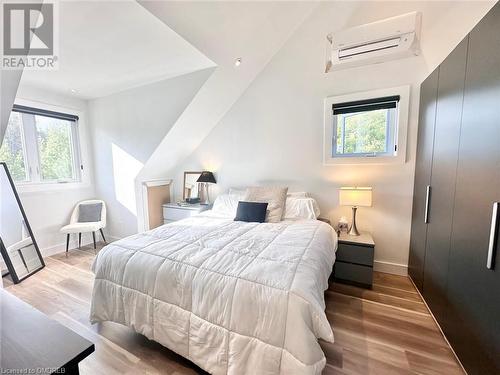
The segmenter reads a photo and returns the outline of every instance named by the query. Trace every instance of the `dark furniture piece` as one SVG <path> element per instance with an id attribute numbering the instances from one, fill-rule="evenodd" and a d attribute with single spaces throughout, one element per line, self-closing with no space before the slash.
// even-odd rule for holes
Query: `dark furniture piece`
<path id="1" fill-rule="evenodd" d="M 341 232 L 338 242 L 338 248 L 336 254 L 336 259 L 333 274 L 336 281 L 347 283 L 367 288 L 371 288 L 373 279 L 373 265 L 375 244 L 370 234 L 366 233 L 362 233 L 358 236 L 351 236 Z"/>
<path id="2" fill-rule="evenodd" d="M 89 355 L 95 350 L 94 344 L 65 327 L 4 290 L 0 288 L 0 368 L 3 373 L 26 373 L 49 374 L 54 373 L 75 375 L 79 373 L 78 363 Z"/>
<path id="3" fill-rule="evenodd" d="M 422 84 L 411 235 L 409 269 L 410 276 L 420 291 L 465 368 L 469 374 L 500 374 L 500 264 L 498 246 L 500 187 L 500 4 L 497 4 L 429 77 Z"/>

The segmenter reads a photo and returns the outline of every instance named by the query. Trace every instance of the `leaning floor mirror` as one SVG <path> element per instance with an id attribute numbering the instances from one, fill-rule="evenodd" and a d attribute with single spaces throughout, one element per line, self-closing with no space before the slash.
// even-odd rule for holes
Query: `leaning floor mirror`
<path id="1" fill-rule="evenodd" d="M 34 273 L 42 269 L 45 265 L 37 244 L 18 195 L 12 178 L 6 164 L 2 162 L 0 165 L 0 249 L 2 257 L 7 267 L 8 272 L 13 282 L 17 284 Z"/>

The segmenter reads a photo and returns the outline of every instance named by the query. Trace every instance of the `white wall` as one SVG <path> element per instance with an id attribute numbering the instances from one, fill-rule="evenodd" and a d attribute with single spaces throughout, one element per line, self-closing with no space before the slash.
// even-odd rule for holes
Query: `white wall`
<path id="1" fill-rule="evenodd" d="M 68 222 L 76 202 L 97 197 L 104 199 L 108 205 L 108 233 L 114 238 L 128 235 L 137 232 L 137 220 L 133 213 L 135 209 L 134 184 L 135 175 L 177 118 L 213 70 L 209 69 L 137 88 L 88 102 L 71 96 L 64 96 L 37 88 L 27 86 L 21 81 L 15 101 L 21 104 L 78 112 L 80 116 L 79 126 L 82 156 L 85 168 L 85 177 L 82 183 L 69 187 L 65 185 L 58 185 L 47 188 L 36 186 L 18 187 L 18 191 L 41 252 L 45 256 L 65 250 L 65 236 L 59 233 L 59 229 Z M 91 234 L 84 234 L 81 241 L 85 244 L 92 242 Z M 70 247 L 76 247 L 77 239 L 74 235 Z"/>
<path id="2" fill-rule="evenodd" d="M 97 197 L 104 199 L 108 205 L 108 232 L 112 238 L 125 236 L 137 232 L 137 222 L 133 212 L 135 208 L 134 185 L 135 175 L 177 118 L 212 71 L 209 69 L 137 88 L 88 102 L 71 96 L 64 96 L 37 88 L 27 86 L 21 81 L 15 101 L 22 104 L 61 110 L 75 111 L 80 114 L 79 126 L 82 156 L 85 168 L 85 177 L 82 183 L 69 187 L 65 185 L 57 185 L 46 189 L 39 186 L 18 187 L 18 191 L 36 239 L 43 255 L 47 256 L 65 250 L 65 236 L 59 233 L 59 229 L 68 222 L 76 202 Z M 92 242 L 91 234 L 84 234 L 81 241 L 85 244 Z M 77 239 L 74 235 L 70 247 L 76 247 Z M 94 169 L 94 157 L 97 164 Z"/>
<path id="3" fill-rule="evenodd" d="M 376 243 L 376 268 L 390 272 L 405 273 L 408 259 L 419 97 L 419 84 L 434 67 L 428 62 L 439 63 L 439 59 L 425 56 L 324 74 L 325 50 L 325 36 L 336 28 L 332 21 L 339 6 L 334 3 L 323 3 L 302 25 L 195 152 L 173 172 L 177 197 L 181 197 L 182 175 L 183 170 L 209 169 L 216 172 L 218 182 L 212 193 L 224 191 L 228 188 L 256 184 L 275 184 L 289 186 L 291 190 L 307 190 L 319 201 L 323 217 L 329 217 L 335 223 L 341 215 L 350 216 L 349 208 L 338 206 L 338 188 L 345 185 L 373 186 L 373 208 L 361 208 L 358 213 L 359 229 L 372 232 Z M 325 97 L 375 89 L 407 85 L 411 85 L 407 156 L 407 163 L 397 165 L 351 165 L 323 166 L 323 101 Z M 356 12 L 350 23 L 354 25 L 414 10 L 424 11 L 424 37 L 429 50 L 437 51 L 445 57 L 470 29 L 470 19 L 479 20 L 489 8 L 490 4 L 464 3 L 459 6 L 464 23 L 458 18 L 446 17 L 457 12 L 452 3 L 375 2 Z M 434 33 L 441 18 L 448 19 L 448 26 L 456 30 L 444 38 Z"/>
<path id="4" fill-rule="evenodd" d="M 21 82 L 15 101 L 28 101 L 33 105 L 48 106 L 77 111 L 81 114 L 79 124 L 82 157 L 85 168 L 85 177 L 82 183 L 70 187 L 58 185 L 42 190 L 35 188 L 25 189 L 18 187 L 18 191 L 37 242 L 44 256 L 63 251 L 65 247 L 65 236 L 59 233 L 59 229 L 69 222 L 71 213 L 76 203 L 82 200 L 94 198 L 95 194 L 93 179 L 93 159 L 91 153 L 89 141 L 89 129 L 87 107 L 87 102 L 70 96 L 64 96 L 26 86 Z M 91 243 L 91 234 L 82 236 L 82 243 Z M 74 237 L 70 246 L 76 246 L 77 242 Z"/>
<path id="5" fill-rule="evenodd" d="M 108 209 L 108 226 L 107 231 L 111 238 L 120 238 L 137 232 L 137 221 L 135 187 L 135 179 L 145 163 L 214 69 L 203 70 L 93 100 L 88 103 L 92 129 L 91 133 L 95 162 L 96 192 L 98 197 L 106 201 Z"/>

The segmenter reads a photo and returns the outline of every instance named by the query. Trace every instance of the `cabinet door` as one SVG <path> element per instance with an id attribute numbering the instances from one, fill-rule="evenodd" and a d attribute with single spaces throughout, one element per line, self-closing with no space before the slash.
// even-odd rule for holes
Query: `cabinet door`
<path id="1" fill-rule="evenodd" d="M 412 222 L 409 261 L 409 273 L 417 287 L 422 291 L 423 279 L 423 272 L 425 253 L 427 225 L 425 221 L 426 192 L 427 188 L 430 184 L 430 175 L 432 159 L 434 131 L 436 108 L 436 102 L 439 70 L 437 69 L 425 80 L 421 86 L 420 99 L 420 112 L 418 130 L 418 140 L 415 173 L 415 177 L 413 201 Z"/>
<path id="2" fill-rule="evenodd" d="M 458 153 L 461 123 L 468 41 L 468 36 L 455 49 L 440 66 L 436 113 L 431 179 L 431 197 L 429 207 L 429 214 L 424 271 L 423 294 L 434 315 L 440 323 L 442 327 L 445 326 L 446 308 L 446 294 L 448 267 L 448 260 L 450 245 Z"/>
<path id="3" fill-rule="evenodd" d="M 496 5 L 470 34 L 459 155 L 448 279 L 448 296 L 450 324 L 445 332 L 469 374 L 500 374 L 500 261 L 498 250 L 496 256 L 496 268 L 492 270 L 486 268 L 492 216 L 492 207 L 494 202 L 500 201 L 500 5 Z"/>

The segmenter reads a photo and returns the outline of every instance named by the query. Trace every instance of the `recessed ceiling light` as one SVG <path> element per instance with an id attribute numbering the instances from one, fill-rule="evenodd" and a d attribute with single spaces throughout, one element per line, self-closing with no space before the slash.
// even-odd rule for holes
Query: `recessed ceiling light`
<path id="1" fill-rule="evenodd" d="M 78 93 L 77 92 L 77 90 L 75 89 L 70 89 L 70 92 L 74 94 Z"/>
<path id="2" fill-rule="evenodd" d="M 237 58 L 235 61 L 234 65 L 237 67 L 241 65 L 242 60 L 241 58 Z"/>

